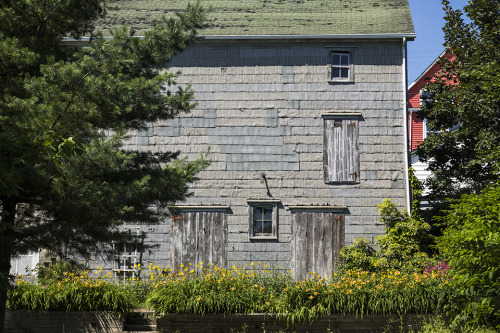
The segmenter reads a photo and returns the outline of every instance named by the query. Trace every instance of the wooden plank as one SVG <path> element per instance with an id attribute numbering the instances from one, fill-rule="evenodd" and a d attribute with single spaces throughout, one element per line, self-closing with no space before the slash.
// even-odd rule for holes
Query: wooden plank
<path id="1" fill-rule="evenodd" d="M 171 229 L 171 258 L 172 265 L 175 269 L 181 264 L 182 260 L 183 237 L 182 226 L 182 221 L 184 214 L 179 214 L 179 216 L 172 216 Z"/>
<path id="2" fill-rule="evenodd" d="M 225 267 L 227 263 L 227 250 L 228 228 L 228 218 L 227 213 L 219 212 L 220 218 L 217 220 L 222 221 L 221 234 L 221 251 L 220 260 L 221 260 L 220 264 Z"/>
<path id="3" fill-rule="evenodd" d="M 211 235 L 212 235 L 211 239 L 212 243 L 211 245 L 210 262 L 211 262 L 220 267 L 223 267 L 225 264 L 222 259 L 223 253 L 225 250 L 224 238 L 221 236 L 227 231 L 223 229 L 222 223 L 220 219 L 222 217 L 218 215 L 214 215 L 210 222 Z"/>
<path id="4" fill-rule="evenodd" d="M 302 279 L 305 277 L 305 273 L 307 269 L 306 263 L 307 253 L 307 217 L 306 213 L 302 212 L 298 212 L 294 214 L 294 224 L 293 222 L 294 230 L 293 236 L 294 240 L 294 247 L 293 251 L 294 259 L 294 277 L 297 279 Z"/>
<path id="5" fill-rule="evenodd" d="M 314 268 L 313 266 L 314 260 L 313 256 L 314 252 L 314 235 L 316 231 L 314 225 L 314 214 L 311 212 L 305 212 L 303 214 L 305 218 L 303 218 L 303 222 L 305 233 L 304 232 L 305 251 L 301 254 L 303 255 L 304 265 L 305 271 L 303 272 L 304 278 L 310 276 L 309 274 Z"/>
<path id="6" fill-rule="evenodd" d="M 345 180 L 352 181 L 352 182 L 359 181 L 359 162 L 358 139 L 357 141 L 358 133 L 358 129 L 359 125 L 357 120 L 345 120 L 346 125 L 345 142 L 346 156 L 345 154 L 344 158 L 346 165 L 346 176 Z"/>
<path id="7" fill-rule="evenodd" d="M 335 263 L 334 269 L 336 270 L 338 268 L 336 262 L 338 259 L 340 254 L 340 250 L 345 246 L 345 219 L 344 215 L 338 214 L 335 215 L 338 217 L 338 221 L 334 227 L 335 233 L 335 245 L 333 253 L 334 255 L 334 265 Z"/>
<path id="8" fill-rule="evenodd" d="M 192 212 L 195 217 L 195 224 L 194 222 L 195 231 L 196 245 L 195 243 L 196 249 L 194 253 L 193 252 L 194 258 L 192 262 L 194 266 L 201 261 L 204 255 L 205 251 L 205 238 L 203 233 L 203 229 L 205 217 L 205 214 L 201 214 L 200 212 Z"/>
<path id="9" fill-rule="evenodd" d="M 330 168 L 331 170 L 330 163 L 330 149 L 331 145 L 330 144 L 331 140 L 330 125 L 331 121 L 325 120 L 324 119 L 323 132 L 323 165 L 324 177 L 324 181 L 331 181 Z"/>
<path id="10" fill-rule="evenodd" d="M 324 222 L 325 234 L 325 264 L 327 268 L 325 275 L 331 275 L 331 273 L 334 268 L 334 255 L 333 253 L 335 245 L 335 241 L 334 226 L 333 228 L 334 222 L 332 219 L 336 214 L 329 212 L 323 212 L 322 217 Z"/>
<path id="11" fill-rule="evenodd" d="M 328 267 L 325 267 L 326 263 L 325 258 L 325 252 L 328 248 L 325 243 L 325 222 L 323 219 L 323 214 L 321 213 L 311 212 L 312 217 L 315 225 L 314 228 L 315 233 L 313 238 L 314 240 L 313 249 L 314 247 L 313 258 L 314 264 L 312 270 L 322 275 L 326 275 Z"/>

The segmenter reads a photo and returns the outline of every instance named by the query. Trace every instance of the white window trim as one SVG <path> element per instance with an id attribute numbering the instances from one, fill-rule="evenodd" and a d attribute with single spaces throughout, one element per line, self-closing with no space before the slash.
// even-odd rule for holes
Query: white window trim
<path id="1" fill-rule="evenodd" d="M 248 199 L 247 202 L 249 206 L 249 240 L 278 240 L 278 226 L 279 212 L 278 214 L 280 200 L 252 200 Z M 255 235 L 254 230 L 254 222 L 253 213 L 255 207 L 272 207 L 272 233 L 264 235 Z"/>
<path id="2" fill-rule="evenodd" d="M 328 46 L 327 48 L 328 70 L 327 69 L 328 74 L 327 81 L 330 83 L 350 83 L 354 82 L 354 70 L 355 52 L 355 48 L 352 48 Z M 341 68 L 348 68 L 348 78 L 332 78 L 333 58 L 334 53 L 344 53 L 349 55 L 349 64 L 345 65 L 335 66 Z"/>

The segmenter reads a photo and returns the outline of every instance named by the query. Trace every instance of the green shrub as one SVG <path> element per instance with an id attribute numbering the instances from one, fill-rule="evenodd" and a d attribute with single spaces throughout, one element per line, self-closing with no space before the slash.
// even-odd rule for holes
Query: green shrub
<path id="1" fill-rule="evenodd" d="M 40 266 L 37 270 L 37 275 L 39 283 L 43 285 L 49 285 L 60 281 L 66 278 L 68 274 L 72 274 L 77 276 L 85 272 L 85 268 L 83 266 L 71 261 L 63 260 L 58 260 L 46 266 Z"/>
<path id="2" fill-rule="evenodd" d="M 463 195 L 459 201 L 452 205 L 444 219 L 447 227 L 443 235 L 438 240 L 438 246 L 442 254 L 450 264 L 454 278 L 453 283 L 461 295 L 455 301 L 459 314 L 455 319 L 455 326 L 486 324 L 500 329 L 500 182 L 493 186 L 487 187 L 479 194 Z"/>
<path id="3" fill-rule="evenodd" d="M 380 215 L 380 222 L 385 225 L 385 234 L 376 237 L 375 241 L 376 251 L 370 244 L 369 240 L 362 238 L 356 238 L 352 244 L 342 249 L 339 259 L 340 259 L 343 265 L 343 269 L 359 269 L 375 271 L 388 268 L 399 269 L 423 269 L 426 264 L 431 260 L 427 253 L 427 248 L 423 245 L 429 242 L 429 236 L 427 232 L 431 227 L 417 216 L 411 216 L 405 211 L 400 212 L 397 207 L 390 199 L 386 199 L 383 203 L 377 205 Z"/>

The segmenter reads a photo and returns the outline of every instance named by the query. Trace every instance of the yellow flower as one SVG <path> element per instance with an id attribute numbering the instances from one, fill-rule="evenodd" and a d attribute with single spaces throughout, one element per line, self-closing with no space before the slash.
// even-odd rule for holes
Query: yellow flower
<path id="1" fill-rule="evenodd" d="M 309 296 L 309 299 L 312 299 L 310 300 L 314 299 L 314 296 Z"/>
<path id="2" fill-rule="evenodd" d="M 254 262 L 251 262 L 252 267 L 254 264 Z"/>

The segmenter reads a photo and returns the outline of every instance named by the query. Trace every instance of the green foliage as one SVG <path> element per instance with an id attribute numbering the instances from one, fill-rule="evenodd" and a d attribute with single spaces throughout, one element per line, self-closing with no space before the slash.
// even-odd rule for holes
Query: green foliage
<path id="1" fill-rule="evenodd" d="M 204 27 L 205 11 L 198 2 L 188 6 L 184 12 L 178 12 L 155 23 L 143 38 L 138 38 L 131 27 L 117 28 L 109 39 L 94 30 L 94 21 L 106 14 L 106 0 L 6 0 L 0 6 L 0 141 L 0 322 L 3 318 L 10 256 L 37 250 L 42 247 L 57 252 L 63 257 L 62 248 L 87 256 L 105 251 L 111 241 L 127 241 L 130 235 L 117 231 L 120 224 L 129 222 L 156 223 L 166 218 L 168 206 L 190 195 L 189 185 L 197 179 L 196 174 L 210 163 L 205 155 L 193 160 L 179 159 L 178 153 L 142 151 L 132 145 L 124 146 L 132 135 L 145 130 L 154 122 L 167 120 L 194 108 L 193 93 L 190 87 L 178 87 L 175 74 L 169 72 L 165 64 L 196 38 L 198 29 Z M 79 38 L 83 36 L 90 37 L 91 42 L 80 46 L 62 45 L 65 37 Z"/>
<path id="2" fill-rule="evenodd" d="M 458 330 L 453 329 L 449 324 L 447 324 L 443 318 L 439 316 L 435 318 L 427 321 L 428 322 L 423 323 L 422 328 L 417 333 L 452 333 L 456 332 L 467 333 L 495 333 L 499 331 L 491 328 L 485 327 L 467 327 L 463 326 Z"/>
<path id="3" fill-rule="evenodd" d="M 460 294 L 455 303 L 461 313 L 456 319 L 456 325 L 471 324 L 488 324 L 500 329 L 500 191 L 500 183 L 485 188 L 480 194 L 463 195 L 460 200 L 453 204 L 444 219 L 447 225 L 444 235 L 438 239 L 438 246 L 444 258 L 446 258 L 453 270 L 454 277 L 453 282 Z"/>
<path id="4" fill-rule="evenodd" d="M 420 208 L 423 190 L 423 185 L 414 174 L 414 170 L 411 166 L 408 170 L 409 179 L 412 192 L 411 209 L 411 217 L 414 218 L 418 219 L 420 216 L 420 212 L 421 214 Z"/>
<path id="5" fill-rule="evenodd" d="M 52 263 L 47 266 L 41 266 L 37 269 L 37 273 L 38 281 L 41 285 L 47 286 L 60 281 L 64 280 L 67 274 L 70 273 L 74 275 L 78 275 L 82 274 L 86 271 L 82 266 L 70 261 L 64 260 L 57 260 L 56 262 Z"/>
<path id="6" fill-rule="evenodd" d="M 0 257 L 7 262 L 11 255 L 37 249 L 41 247 L 59 252 L 65 247 L 85 255 L 102 251 L 111 240 L 124 240 L 128 235 L 116 231 L 119 224 L 126 222 L 156 223 L 165 217 L 168 205 L 189 196 L 189 184 L 196 180 L 196 174 L 210 163 L 205 155 L 194 161 L 178 158 L 178 153 L 140 152 L 124 145 L 129 135 L 146 129 L 152 122 L 170 119 L 193 108 L 193 90 L 176 86 L 176 74 L 167 72 L 165 64 L 196 38 L 197 30 L 204 25 L 205 10 L 198 4 L 190 5 L 186 10 L 159 21 L 141 38 L 137 38 L 130 27 L 117 28 L 110 40 L 93 31 L 93 21 L 105 14 L 105 1 L 70 0 L 66 1 L 42 0 L 4 1 L 0 7 L 0 92 L 0 200 L 1 204 L 0 237 Z M 62 38 L 92 36 L 92 43 L 78 47 L 61 44 Z"/>
<path id="7" fill-rule="evenodd" d="M 354 239 L 352 244 L 342 249 L 339 258 L 343 262 L 342 269 L 350 269 L 371 270 L 376 269 L 378 259 L 376 251 L 372 248 L 371 243 L 368 239 L 362 237 L 358 237 Z"/>
<path id="8" fill-rule="evenodd" d="M 133 299 L 127 290 L 118 285 L 99 279 L 90 279 L 86 274 L 78 275 L 71 273 L 65 272 L 64 278 L 56 283 L 47 285 L 33 284 L 19 279 L 15 288 L 9 291 L 8 302 L 8 306 L 13 309 L 54 311 L 112 311 L 124 314 L 134 306 Z"/>
<path id="9" fill-rule="evenodd" d="M 14 309 L 61 311 L 112 311 L 123 312 L 142 302 L 140 298 L 147 297 L 145 304 L 159 314 L 212 314 L 265 313 L 274 314 L 291 324 L 310 322 L 327 314 L 384 314 L 431 313 L 440 312 L 453 296 L 453 291 L 449 286 L 449 278 L 438 270 L 427 273 L 386 269 L 376 273 L 365 271 L 347 271 L 325 278 L 311 272 L 310 278 L 303 281 L 295 281 L 287 275 L 274 270 L 256 270 L 252 264 L 250 269 L 241 269 L 234 267 L 230 270 L 211 265 L 207 268 L 189 265 L 175 270 L 150 267 L 148 280 L 133 279 L 124 283 L 111 280 L 111 272 L 100 277 L 92 277 L 85 271 L 80 274 L 61 270 L 60 276 L 54 273 L 54 282 L 48 285 L 34 284 L 19 280 L 16 287 L 9 293 L 9 306 Z"/>
<path id="10" fill-rule="evenodd" d="M 391 267 L 400 267 L 410 261 L 420 261 L 424 265 L 429 259 L 425 248 L 421 248 L 428 236 L 427 232 L 431 226 L 420 219 L 409 216 L 405 211 L 400 212 L 394 203 L 388 199 L 377 206 L 381 217 L 381 221 L 386 227 L 385 235 L 377 236 L 376 242 L 379 246 L 378 255 L 386 259 Z"/>
<path id="11" fill-rule="evenodd" d="M 483 163 L 477 160 L 481 151 L 490 151 L 500 146 L 500 123 L 496 120 L 500 118 L 500 71 L 500 23 L 498 19 L 500 8 L 500 2 L 496 0 L 471 0 L 462 11 L 453 9 L 448 0 L 443 0 L 446 22 L 444 27 L 446 51 L 456 57 L 456 60 L 441 59 L 442 70 L 436 75 L 436 80 L 427 84 L 424 88 L 432 95 L 433 103 L 424 104 L 420 115 L 427 119 L 428 126 L 441 132 L 437 135 L 428 136 L 419 147 L 417 153 L 423 161 L 427 161 L 433 176 L 428 182 L 434 202 L 446 197 L 457 197 L 462 193 L 478 192 L 487 185 L 498 181 L 498 173 L 492 173 L 492 163 Z M 458 129 L 452 131 L 447 130 L 459 123 Z M 468 15 L 469 23 L 464 22 L 464 15 Z"/>
<path id="12" fill-rule="evenodd" d="M 352 244 L 342 249 L 339 259 L 341 259 L 343 264 L 343 269 L 359 269 L 375 271 L 389 267 L 392 268 L 404 269 L 422 268 L 431 260 L 428 254 L 428 250 L 424 245 L 429 242 L 429 236 L 427 232 L 431 227 L 417 216 L 413 217 L 408 215 L 404 210 L 400 212 L 397 207 L 390 199 L 386 199 L 385 201 L 377 206 L 380 214 L 380 220 L 385 226 L 385 234 L 376 237 L 375 242 L 377 248 L 376 252 L 370 244 L 370 241 L 364 238 L 356 238 Z"/>
<path id="13" fill-rule="evenodd" d="M 143 306 L 149 295 L 154 289 L 154 284 L 148 281 L 142 281 L 136 280 L 138 281 L 127 281 L 120 285 L 130 296 L 133 300 L 134 306 L 139 307 Z"/>
<path id="14" fill-rule="evenodd" d="M 191 313 L 200 314 L 221 313 L 225 314 L 258 312 L 274 314 L 291 324 L 310 322 L 327 314 L 395 314 L 439 312 L 450 300 L 453 290 L 449 287 L 447 278 L 438 271 L 427 274 L 386 269 L 375 274 L 365 271 L 345 271 L 341 274 L 337 274 L 327 279 L 312 273 L 310 279 L 302 281 L 294 281 L 288 277 L 277 275 L 266 276 L 265 272 L 260 273 L 238 269 L 228 270 L 215 268 L 211 270 L 204 270 L 201 274 L 169 278 L 158 284 L 146 304 L 160 315 L 164 314 Z M 268 282 L 259 284 L 255 279 Z"/>

